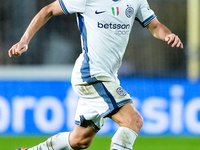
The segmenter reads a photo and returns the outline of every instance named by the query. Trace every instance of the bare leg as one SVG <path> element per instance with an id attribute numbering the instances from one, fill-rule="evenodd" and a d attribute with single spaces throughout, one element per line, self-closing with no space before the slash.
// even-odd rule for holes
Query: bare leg
<path id="1" fill-rule="evenodd" d="M 139 132 L 143 124 L 143 119 L 139 113 L 134 106 L 133 103 L 129 103 L 123 106 L 115 113 L 110 115 L 109 117 L 117 123 L 120 127 L 124 127 L 131 132 L 133 131 L 133 135 L 135 132 L 135 134 L 139 134 Z M 111 149 L 114 145 L 114 144 L 112 141 L 111 145 Z M 122 138 L 122 135 L 118 135 L 118 137 L 121 136 Z M 133 144 L 134 142 L 135 138 L 134 140 L 133 138 Z M 135 139 L 137 137 L 136 135 Z M 120 134 L 122 133 L 117 133 Z M 132 142 L 131 140 L 130 143 Z M 116 135 L 115 137 L 117 137 Z"/>
<path id="2" fill-rule="evenodd" d="M 71 146 L 74 150 L 84 149 L 89 147 L 90 146 L 93 139 L 96 134 L 96 133 L 91 125 L 86 126 L 88 127 L 84 127 L 76 125 L 75 126 L 74 130 L 70 133 L 69 140 L 69 142 Z"/>
<path id="3" fill-rule="evenodd" d="M 119 126 L 126 127 L 133 130 L 134 131 L 138 134 L 139 134 L 139 132 L 143 124 L 143 119 L 139 113 L 134 106 L 133 103 L 127 103 L 126 105 L 122 106 L 119 110 L 119 111 L 112 115 L 111 116 L 110 118 L 118 124 Z"/>

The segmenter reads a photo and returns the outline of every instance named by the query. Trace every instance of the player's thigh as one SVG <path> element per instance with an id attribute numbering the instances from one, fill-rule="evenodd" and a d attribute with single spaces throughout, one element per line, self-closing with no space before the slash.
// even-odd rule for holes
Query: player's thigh
<path id="1" fill-rule="evenodd" d="M 113 120 L 120 126 L 129 128 L 133 130 L 138 133 L 139 133 L 139 132 L 141 128 L 143 123 L 143 119 L 133 104 L 134 103 L 128 103 L 126 104 L 119 109 L 114 113 L 109 116 L 112 120 Z"/>
<path id="2" fill-rule="evenodd" d="M 78 126 L 80 125 L 75 125 L 74 129 L 70 134 L 69 138 L 69 142 L 72 147 L 81 147 L 85 148 L 89 147 L 92 141 L 96 134 L 96 133 L 91 125 L 87 124 L 89 125 L 86 127 Z"/>

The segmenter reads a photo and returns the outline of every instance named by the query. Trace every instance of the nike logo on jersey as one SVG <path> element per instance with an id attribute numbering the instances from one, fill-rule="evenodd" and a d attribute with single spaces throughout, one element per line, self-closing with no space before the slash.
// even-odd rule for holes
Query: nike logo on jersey
<path id="1" fill-rule="evenodd" d="M 96 9 L 95 14 L 100 14 L 105 12 L 107 11 L 97 11 Z"/>

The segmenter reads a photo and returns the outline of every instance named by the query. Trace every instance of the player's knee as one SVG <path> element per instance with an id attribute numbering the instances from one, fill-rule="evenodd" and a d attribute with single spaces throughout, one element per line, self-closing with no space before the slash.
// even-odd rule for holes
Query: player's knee
<path id="1" fill-rule="evenodd" d="M 143 117 L 138 113 L 136 117 L 134 118 L 133 119 L 133 120 L 139 129 L 141 129 L 143 125 Z"/>
<path id="2" fill-rule="evenodd" d="M 73 142 L 70 143 L 71 147 L 75 148 L 74 149 L 74 150 L 85 149 L 89 147 L 91 145 L 92 139 L 88 138 L 90 139 L 74 139 Z"/>
<path id="3" fill-rule="evenodd" d="M 143 118 L 140 114 L 135 108 L 134 111 L 130 114 L 129 119 L 130 117 L 129 124 L 130 125 L 133 127 L 135 127 L 139 130 L 142 128 L 143 124 Z"/>
<path id="4" fill-rule="evenodd" d="M 138 132 L 139 132 L 143 125 L 143 117 L 137 112 L 135 112 L 134 115 L 130 115 L 129 117 L 125 118 L 124 123 L 123 121 L 122 126 L 124 126 L 137 131 Z"/>
<path id="5" fill-rule="evenodd" d="M 85 149 L 89 147 L 91 144 L 92 140 L 88 139 L 89 140 L 83 140 L 79 142 L 79 146 L 80 145 L 79 147 L 82 149 Z"/>
<path id="6" fill-rule="evenodd" d="M 76 145 L 72 146 L 74 149 L 75 150 L 83 149 L 87 149 L 90 145 L 89 143 L 82 143 L 78 142 L 80 143 L 76 143 Z"/>

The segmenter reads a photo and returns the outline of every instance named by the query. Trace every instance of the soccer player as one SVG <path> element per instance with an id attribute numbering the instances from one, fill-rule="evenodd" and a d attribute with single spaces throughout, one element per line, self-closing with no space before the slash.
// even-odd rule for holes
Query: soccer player
<path id="1" fill-rule="evenodd" d="M 8 53 L 11 58 L 13 54 L 19 57 L 22 53 L 27 51 L 29 42 L 34 35 L 51 17 L 56 15 L 76 13 L 78 25 L 80 31 L 82 43 L 82 52 L 76 61 L 75 64 L 72 75 L 72 85 L 74 90 L 80 98 L 78 103 L 75 121 L 75 126 L 73 131 L 60 133 L 51 137 L 44 142 L 38 145 L 27 149 L 30 150 L 74 150 L 85 149 L 90 146 L 91 143 L 96 134 L 101 128 L 105 122 L 106 118 L 110 118 L 116 122 L 120 127 L 119 128 L 112 138 L 111 150 L 131 150 L 135 140 L 143 124 L 143 119 L 132 103 L 131 97 L 129 95 L 121 86 L 117 77 L 117 72 L 121 64 L 123 55 L 127 45 L 132 26 L 135 20 L 139 21 L 143 27 L 147 27 L 154 37 L 164 41 L 171 45 L 173 47 L 178 47 L 183 48 L 183 45 L 178 36 L 173 33 L 166 27 L 158 21 L 156 16 L 149 6 L 147 0 L 57 0 L 41 9 L 37 15 L 33 19 L 19 42 L 11 47 Z M 18 148 L 18 150 L 27 150 L 26 148 Z"/>

